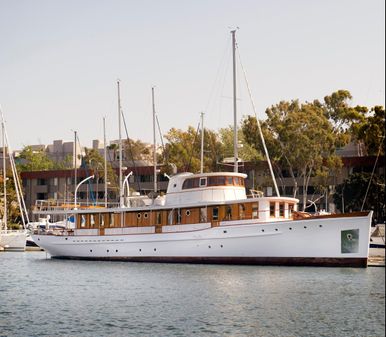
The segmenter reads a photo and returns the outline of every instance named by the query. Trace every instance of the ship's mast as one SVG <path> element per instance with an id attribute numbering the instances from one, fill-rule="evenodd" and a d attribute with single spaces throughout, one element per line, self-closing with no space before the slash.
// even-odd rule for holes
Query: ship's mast
<path id="1" fill-rule="evenodd" d="M 3 190 L 4 196 L 3 200 L 4 204 L 4 213 L 3 218 L 4 230 L 7 231 L 7 203 L 6 184 L 6 148 L 5 133 L 4 120 L 2 115 L 2 131 L 3 151 Z"/>
<path id="2" fill-rule="evenodd" d="M 231 32 L 232 36 L 232 46 L 233 68 L 233 101 L 234 123 L 234 172 L 238 173 L 238 144 L 237 125 L 237 106 L 236 101 L 237 99 L 236 94 L 237 96 L 236 89 L 236 41 L 235 36 L 236 30 L 232 30 Z"/>
<path id="3" fill-rule="evenodd" d="M 74 162 L 74 191 L 76 190 L 77 182 L 77 131 L 74 131 L 74 146 L 73 150 Z M 74 192 L 74 196 L 75 198 L 75 193 L 77 192 Z M 77 205 L 74 206 L 77 207 Z"/>
<path id="4" fill-rule="evenodd" d="M 107 152 L 106 133 L 106 119 L 104 116 L 103 120 L 103 124 L 104 142 L 104 199 L 105 207 L 107 207 Z"/>
<path id="5" fill-rule="evenodd" d="M 122 146 L 121 125 L 121 108 L 120 87 L 120 82 L 121 81 L 117 80 L 118 104 L 118 114 L 119 120 L 118 118 L 119 124 L 119 173 L 119 202 L 121 207 L 123 207 L 123 199 L 122 178 Z"/>
<path id="6" fill-rule="evenodd" d="M 204 144 L 204 114 L 205 113 L 201 112 L 201 154 L 200 163 L 201 161 L 200 171 L 201 175 L 203 172 L 203 162 Z"/>
<path id="7" fill-rule="evenodd" d="M 154 176 L 154 193 L 158 192 L 157 191 L 157 168 L 156 149 L 156 131 L 155 127 L 156 119 L 155 105 L 154 94 L 154 87 L 152 87 L 152 100 L 153 120 L 153 156 Z"/>

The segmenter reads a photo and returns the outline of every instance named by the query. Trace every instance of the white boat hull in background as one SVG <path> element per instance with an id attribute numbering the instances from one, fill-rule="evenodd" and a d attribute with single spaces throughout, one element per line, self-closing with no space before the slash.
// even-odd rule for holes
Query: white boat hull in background
<path id="1" fill-rule="evenodd" d="M 6 251 L 24 251 L 26 246 L 26 241 L 27 235 L 26 231 L 1 231 L 0 234 L 0 249 Z"/>

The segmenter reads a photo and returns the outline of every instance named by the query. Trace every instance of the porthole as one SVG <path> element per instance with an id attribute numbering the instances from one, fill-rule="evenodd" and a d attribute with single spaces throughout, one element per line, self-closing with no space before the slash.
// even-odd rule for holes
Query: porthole
<path id="1" fill-rule="evenodd" d="M 156 251 L 156 248 L 154 248 L 154 251 Z"/>
<path id="2" fill-rule="evenodd" d="M 289 230 L 292 230 L 292 227 L 289 227 Z"/>
<path id="3" fill-rule="evenodd" d="M 186 215 L 188 218 L 191 214 L 191 211 L 190 210 L 186 210 Z"/>
<path id="4" fill-rule="evenodd" d="M 319 225 L 320 228 L 324 226 L 320 225 Z"/>
<path id="5" fill-rule="evenodd" d="M 278 231 L 278 228 L 275 228 L 275 231 Z"/>
<path id="6" fill-rule="evenodd" d="M 352 239 L 352 234 L 347 234 L 347 238 L 350 242 Z"/>
<path id="7" fill-rule="evenodd" d="M 148 213 L 144 213 L 144 218 L 147 219 L 148 217 Z"/>
<path id="8" fill-rule="evenodd" d="M 139 249 L 140 253 L 142 250 L 143 249 Z"/>
<path id="9" fill-rule="evenodd" d="M 263 229 L 260 231 L 264 232 L 266 230 Z"/>
<path id="10" fill-rule="evenodd" d="M 92 252 L 92 249 L 90 249 L 90 252 Z"/>
<path id="11" fill-rule="evenodd" d="M 304 229 L 307 229 L 307 226 L 304 226 Z"/>
<path id="12" fill-rule="evenodd" d="M 224 230 L 223 233 L 227 233 L 227 230 Z"/>
<path id="13" fill-rule="evenodd" d="M 118 250 L 115 251 L 118 252 Z"/>
<path id="14" fill-rule="evenodd" d="M 223 248 L 223 245 L 220 245 L 221 248 Z"/>
<path id="15" fill-rule="evenodd" d="M 140 219 L 141 217 L 141 213 L 137 213 L 137 218 Z"/>
<path id="16" fill-rule="evenodd" d="M 209 248 L 211 248 L 210 244 L 208 247 Z"/>
<path id="17" fill-rule="evenodd" d="M 68 240 L 68 238 L 65 238 L 65 240 Z"/>
<path id="18" fill-rule="evenodd" d="M 106 251 L 109 252 L 109 250 Z"/>

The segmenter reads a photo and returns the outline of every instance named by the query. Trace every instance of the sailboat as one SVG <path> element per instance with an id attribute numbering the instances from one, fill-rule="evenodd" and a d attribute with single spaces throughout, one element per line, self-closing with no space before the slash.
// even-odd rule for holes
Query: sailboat
<path id="1" fill-rule="evenodd" d="M 57 231 L 41 225 L 34 233 L 32 238 L 54 258 L 97 260 L 112 260 L 148 262 L 192 263 L 335 266 L 366 267 L 369 253 L 369 237 L 372 212 L 312 216 L 297 212 L 299 199 L 280 196 L 276 185 L 276 196 L 266 197 L 258 193 L 247 195 L 245 185 L 247 175 L 238 172 L 235 73 L 235 31 L 232 31 L 234 78 L 234 167 L 234 172 L 219 172 L 181 173 L 170 177 L 166 195 L 155 199 L 153 203 L 141 203 L 141 197 L 130 196 L 130 203 L 123 203 L 124 184 L 120 165 L 120 204 L 107 204 L 105 208 L 91 209 L 77 204 L 75 190 L 75 202 L 72 206 L 68 203 L 52 205 L 48 202 L 38 202 L 35 208 L 35 215 L 62 219 L 67 227 Z M 119 118 L 121 114 L 120 103 L 118 103 Z M 120 97 L 118 81 L 118 102 Z M 120 159 L 122 149 L 120 144 Z"/>
<path id="2" fill-rule="evenodd" d="M 20 181 L 16 171 L 16 167 L 12 155 L 9 155 L 9 160 L 12 171 L 15 188 L 18 204 L 20 208 L 23 225 L 23 229 L 19 230 L 12 230 L 8 228 L 7 198 L 7 176 L 6 159 L 7 149 L 9 154 L 11 153 L 8 141 L 3 113 L 1 111 L 1 118 L 3 146 L 3 168 L 2 173 L 3 187 L 3 215 L 0 221 L 0 250 L 5 251 L 24 251 L 26 246 L 27 233 L 25 225 L 25 214 L 27 213 L 22 211 L 22 204 L 24 204 L 24 199 L 22 202 L 23 194 L 22 196 Z"/>

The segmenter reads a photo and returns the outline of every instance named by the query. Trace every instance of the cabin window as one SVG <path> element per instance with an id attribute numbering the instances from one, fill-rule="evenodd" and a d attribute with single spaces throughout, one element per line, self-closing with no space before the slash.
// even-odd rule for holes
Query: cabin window
<path id="1" fill-rule="evenodd" d="M 227 205 L 226 208 L 226 220 L 231 220 L 232 218 L 232 209 L 230 205 Z"/>
<path id="2" fill-rule="evenodd" d="M 239 207 L 239 217 L 240 219 L 244 219 L 245 215 L 245 206 L 244 204 L 240 204 Z"/>
<path id="3" fill-rule="evenodd" d="M 233 185 L 233 177 L 226 177 L 226 181 L 227 185 Z"/>
<path id="4" fill-rule="evenodd" d="M 190 210 L 186 210 L 186 212 L 185 212 L 187 217 L 189 217 L 191 215 L 191 211 Z"/>
<path id="5" fill-rule="evenodd" d="M 141 213 L 137 213 L 137 219 L 140 219 L 141 217 Z"/>
<path id="6" fill-rule="evenodd" d="M 106 215 L 102 214 L 99 214 L 99 225 L 102 227 L 104 227 L 104 216 Z"/>
<path id="7" fill-rule="evenodd" d="M 144 219 L 147 219 L 148 217 L 148 213 L 144 213 L 144 216 L 143 214 Z"/>
<path id="8" fill-rule="evenodd" d="M 157 212 L 156 215 L 156 222 L 157 224 L 161 224 L 162 220 L 161 212 Z"/>
<path id="9" fill-rule="evenodd" d="M 259 207 L 258 203 L 253 203 L 252 206 L 252 218 L 259 218 Z"/>
<path id="10" fill-rule="evenodd" d="M 275 217 L 275 204 L 276 203 L 272 202 L 270 204 L 270 217 Z"/>
<path id="11" fill-rule="evenodd" d="M 90 226 L 93 227 L 94 227 L 95 223 L 95 219 L 93 214 L 91 214 L 90 217 Z"/>
<path id="12" fill-rule="evenodd" d="M 85 215 L 81 215 L 81 227 L 85 227 L 86 225 L 86 219 Z"/>
<path id="13" fill-rule="evenodd" d="M 285 208 L 284 205 L 285 207 L 284 203 L 280 203 L 279 206 L 279 215 L 280 217 L 284 217 L 284 212 Z"/>
<path id="14" fill-rule="evenodd" d="M 181 211 L 179 208 L 177 211 L 177 223 L 180 224 L 181 222 Z"/>
<path id="15" fill-rule="evenodd" d="M 113 213 L 111 213 L 110 216 L 110 227 L 114 227 L 115 221 L 115 217 Z"/>
<path id="16" fill-rule="evenodd" d="M 199 182 L 200 187 L 206 186 L 207 184 L 207 178 L 200 178 L 200 184 Z"/>
<path id="17" fill-rule="evenodd" d="M 168 221 L 169 225 L 173 225 L 174 211 L 175 210 L 171 210 L 169 213 L 168 217 Z"/>
<path id="18" fill-rule="evenodd" d="M 207 222 L 207 209 L 205 206 L 204 208 L 200 208 L 200 222 Z"/>
<path id="19" fill-rule="evenodd" d="M 214 207 L 212 210 L 212 220 L 218 220 L 219 214 L 219 209 L 218 207 Z"/>
<path id="20" fill-rule="evenodd" d="M 288 217 L 291 217 L 292 213 L 294 210 L 294 204 L 290 204 L 292 203 L 288 204 Z"/>

